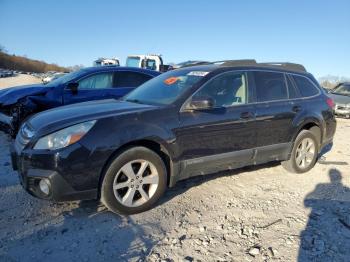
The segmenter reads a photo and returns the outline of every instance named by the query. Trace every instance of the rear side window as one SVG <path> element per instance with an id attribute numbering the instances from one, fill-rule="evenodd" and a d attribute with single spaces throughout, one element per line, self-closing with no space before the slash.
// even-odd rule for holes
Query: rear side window
<path id="1" fill-rule="evenodd" d="M 260 102 L 279 100 L 288 99 L 288 95 L 285 77 L 283 73 L 269 72 L 258 71 L 254 73 L 256 88 L 257 101 Z"/>
<path id="2" fill-rule="evenodd" d="M 300 94 L 304 97 L 309 97 L 318 94 L 318 90 L 317 89 L 311 81 L 305 77 L 298 76 L 294 75 L 293 78 L 299 90 Z"/>
<path id="3" fill-rule="evenodd" d="M 151 76 L 145 74 L 134 72 L 121 71 L 115 73 L 114 86 L 115 87 L 137 87 L 144 83 L 152 78 Z"/>

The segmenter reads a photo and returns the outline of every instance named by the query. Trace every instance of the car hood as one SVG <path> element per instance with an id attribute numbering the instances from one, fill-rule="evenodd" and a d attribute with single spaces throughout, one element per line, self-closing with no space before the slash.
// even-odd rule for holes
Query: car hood
<path id="1" fill-rule="evenodd" d="M 348 96 L 335 94 L 329 93 L 328 96 L 332 98 L 334 100 L 335 104 L 350 104 L 350 97 Z"/>
<path id="2" fill-rule="evenodd" d="M 45 93 L 50 89 L 53 88 L 43 85 L 23 85 L 25 86 L 20 86 L 8 88 L 0 90 L 0 105 L 6 106 L 9 105 L 17 103 L 19 100 L 28 96 L 37 95 Z"/>
<path id="3" fill-rule="evenodd" d="M 34 131 L 38 131 L 41 133 L 49 133 L 69 126 L 87 121 L 102 119 L 100 118 L 112 117 L 128 113 L 136 112 L 140 112 L 156 108 L 156 106 L 140 104 L 123 101 L 112 99 L 101 100 L 79 103 L 61 107 L 45 111 L 33 116 L 28 122 L 30 128 Z"/>

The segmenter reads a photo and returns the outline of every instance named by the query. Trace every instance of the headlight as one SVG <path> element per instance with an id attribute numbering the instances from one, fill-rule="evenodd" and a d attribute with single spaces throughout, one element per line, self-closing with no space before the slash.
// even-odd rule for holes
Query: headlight
<path id="1" fill-rule="evenodd" d="M 94 125 L 96 121 L 92 121 L 86 122 L 79 124 L 63 129 L 39 139 L 35 145 L 33 149 L 50 150 L 54 150 L 66 147 L 70 145 L 79 141 Z"/>

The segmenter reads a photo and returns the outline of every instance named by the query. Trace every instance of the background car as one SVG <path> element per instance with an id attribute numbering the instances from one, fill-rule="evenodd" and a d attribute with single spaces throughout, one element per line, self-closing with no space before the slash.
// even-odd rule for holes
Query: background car
<path id="1" fill-rule="evenodd" d="M 118 99 L 145 82 L 161 73 L 155 71 L 137 68 L 117 67 L 92 67 L 79 70 L 65 75 L 45 85 L 35 85 L 21 86 L 0 90 L 0 128 L 14 136 L 23 120 L 35 113 L 48 109 L 70 104 L 92 100 L 107 99 L 111 98 Z"/>
<path id="2" fill-rule="evenodd" d="M 0 69 L 0 78 L 5 77 L 9 77 L 14 75 L 14 72 L 11 70 L 4 69 Z"/>
<path id="3" fill-rule="evenodd" d="M 336 115 L 341 116 L 348 118 L 350 118 L 350 82 L 346 82 L 348 83 L 341 83 L 339 84 L 334 88 L 328 91 L 329 96 L 334 100 L 335 104 L 335 111 Z"/>

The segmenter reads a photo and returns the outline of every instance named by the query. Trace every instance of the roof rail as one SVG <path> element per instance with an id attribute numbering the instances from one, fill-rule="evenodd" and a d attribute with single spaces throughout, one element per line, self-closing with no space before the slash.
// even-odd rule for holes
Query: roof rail
<path id="1" fill-rule="evenodd" d="M 266 63 L 259 63 L 259 65 L 263 65 L 275 67 L 280 68 L 282 68 L 294 71 L 307 72 L 307 71 L 303 65 L 294 63 L 284 62 L 268 62 Z"/>
<path id="2" fill-rule="evenodd" d="M 222 66 L 242 66 L 257 65 L 257 64 L 256 60 L 252 59 L 244 59 L 240 60 L 230 60 L 216 61 L 212 63 L 215 64 Z"/>
<path id="3" fill-rule="evenodd" d="M 288 70 L 302 72 L 307 72 L 304 66 L 300 64 L 285 62 L 271 62 L 257 63 L 256 60 L 252 59 L 247 59 L 245 60 L 228 60 L 212 62 L 212 64 L 217 64 L 221 66 L 257 66 L 275 68 L 282 68 Z"/>

